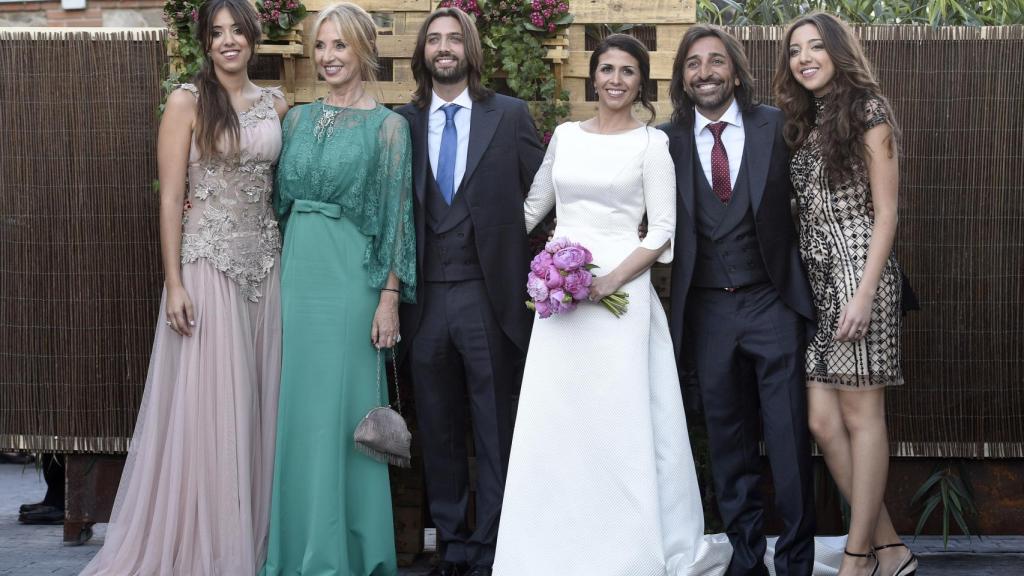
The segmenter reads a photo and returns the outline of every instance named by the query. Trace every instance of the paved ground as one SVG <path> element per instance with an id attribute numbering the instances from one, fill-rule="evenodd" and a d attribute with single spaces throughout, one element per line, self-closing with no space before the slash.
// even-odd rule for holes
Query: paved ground
<path id="1" fill-rule="evenodd" d="M 46 490 L 41 477 L 32 465 L 0 464 L 0 576 L 75 576 L 99 549 L 104 533 L 104 525 L 97 525 L 94 539 L 84 546 L 70 547 L 62 545 L 62 531 L 60 526 L 25 526 L 17 523 L 17 508 L 22 503 L 39 501 Z M 987 537 L 982 540 L 952 539 L 948 551 L 944 552 L 941 538 L 924 537 L 911 544 L 921 558 L 920 576 L 1024 576 L 1024 537 Z M 424 576 L 428 570 L 424 559 L 417 567 L 401 571 L 401 576 Z M 522 576 L 550 576 L 543 574 L 521 575 Z"/>

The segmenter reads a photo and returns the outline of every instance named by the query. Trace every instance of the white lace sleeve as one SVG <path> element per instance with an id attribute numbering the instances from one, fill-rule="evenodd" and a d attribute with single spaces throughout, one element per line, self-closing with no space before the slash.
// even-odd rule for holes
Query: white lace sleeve
<path id="1" fill-rule="evenodd" d="M 676 221 L 676 177 L 674 163 L 669 152 L 667 136 L 659 130 L 648 128 L 650 142 L 644 159 L 643 172 L 644 195 L 648 222 L 648 232 L 640 246 L 656 251 L 668 242 L 670 246 L 657 257 L 657 262 L 666 263 L 672 262 Z"/>
<path id="2" fill-rule="evenodd" d="M 552 176 L 552 169 L 556 154 L 558 133 L 557 127 L 548 146 L 545 156 L 534 178 L 528 195 L 524 202 L 524 209 L 526 232 L 530 233 L 544 218 L 553 207 L 555 202 L 555 191 Z"/>

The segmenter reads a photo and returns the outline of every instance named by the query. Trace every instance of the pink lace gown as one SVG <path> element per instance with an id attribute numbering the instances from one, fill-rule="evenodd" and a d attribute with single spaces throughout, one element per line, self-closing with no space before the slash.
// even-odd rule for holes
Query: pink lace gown
<path id="1" fill-rule="evenodd" d="M 140 411 L 103 546 L 82 575 L 178 575 L 199 576 L 255 574 L 265 553 L 273 462 L 280 366 L 279 233 L 271 205 L 273 171 L 281 146 L 281 128 L 274 106 L 275 91 L 265 89 L 253 107 L 240 115 L 241 157 L 233 161 L 201 161 L 193 141 L 189 165 L 190 207 L 184 219 L 182 242 L 182 279 L 194 305 L 196 325 L 190 338 L 177 335 L 165 324 L 165 292 L 159 312 L 154 346 Z M 196 95 L 194 86 L 181 86 Z"/>

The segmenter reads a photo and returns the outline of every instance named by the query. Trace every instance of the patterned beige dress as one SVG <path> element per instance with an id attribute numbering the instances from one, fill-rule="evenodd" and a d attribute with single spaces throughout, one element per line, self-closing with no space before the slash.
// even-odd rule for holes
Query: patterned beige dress
<path id="1" fill-rule="evenodd" d="M 281 351 L 281 325 L 278 264 L 281 240 L 271 203 L 274 169 L 281 147 L 281 125 L 273 104 L 280 92 L 265 88 L 253 106 L 240 114 L 240 156 L 226 159 L 200 158 L 193 140 L 188 164 L 189 204 L 183 219 L 181 254 L 183 283 L 193 304 L 196 324 L 190 337 L 178 336 L 165 322 L 166 291 L 161 303 L 145 391 L 104 544 L 82 575 L 165 575 L 182 576 L 255 574 L 265 555 L 274 454 Z M 197 96 L 194 85 L 181 86 Z"/>
<path id="2" fill-rule="evenodd" d="M 848 180 L 835 186 L 825 175 L 819 130 L 815 125 L 802 147 L 795 152 L 791 161 L 791 176 L 798 202 L 801 255 L 807 269 L 817 315 L 818 329 L 806 352 L 807 385 L 846 389 L 868 389 L 903 384 L 900 361 L 901 273 L 894 256 L 890 254 L 882 274 L 873 304 L 869 328 L 865 339 L 852 342 L 838 342 L 834 338 L 843 309 L 855 294 L 865 267 L 874 223 L 874 210 L 866 167 L 860 166 Z M 867 129 L 890 121 L 881 100 L 870 99 L 865 102 L 863 120 Z M 828 102 L 827 98 L 815 99 L 816 115 L 820 117 Z"/>

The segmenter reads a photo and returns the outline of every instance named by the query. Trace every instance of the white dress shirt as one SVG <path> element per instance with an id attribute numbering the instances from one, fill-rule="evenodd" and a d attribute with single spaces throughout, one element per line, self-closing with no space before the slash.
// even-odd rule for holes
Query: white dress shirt
<path id="1" fill-rule="evenodd" d="M 729 107 L 717 121 L 710 120 L 705 117 L 695 108 L 694 134 L 700 161 L 708 183 L 713 186 L 712 166 L 711 155 L 714 142 L 714 136 L 706 126 L 715 122 L 722 121 L 727 122 L 728 126 L 721 132 L 721 138 L 728 157 L 730 176 L 730 187 L 734 187 L 738 176 L 744 150 L 745 134 L 743 127 L 743 119 L 737 103 L 734 98 Z"/>
<path id="2" fill-rule="evenodd" d="M 466 167 L 471 121 L 471 110 L 474 103 L 469 96 L 468 87 L 451 102 L 462 108 L 453 116 L 458 138 L 454 175 L 453 194 L 457 193 L 465 173 Z M 436 179 L 442 135 L 446 120 L 446 113 L 440 108 L 449 103 L 432 91 L 432 100 L 429 108 L 428 125 L 428 154 L 432 171 Z"/>

